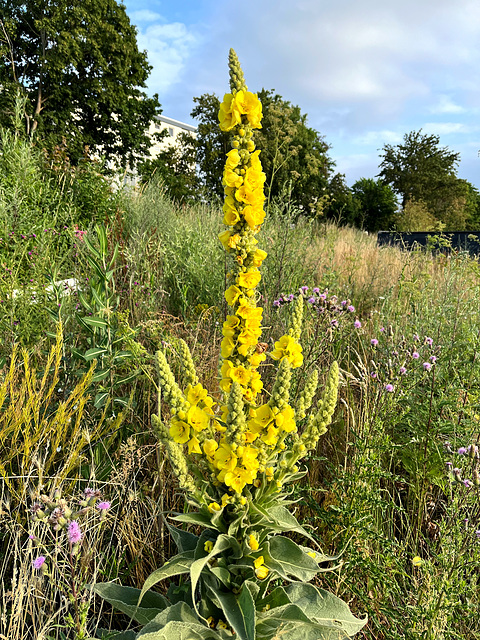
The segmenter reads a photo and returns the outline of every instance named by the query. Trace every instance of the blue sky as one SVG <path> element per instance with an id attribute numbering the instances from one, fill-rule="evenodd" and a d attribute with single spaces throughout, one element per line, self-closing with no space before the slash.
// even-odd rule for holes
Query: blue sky
<path id="1" fill-rule="evenodd" d="M 240 2 L 209 0 L 124 0 L 131 22 L 137 26 L 139 47 L 147 51 L 153 69 L 148 84 L 148 93 L 158 92 L 164 115 L 192 124 L 193 97 L 209 92 L 222 96 L 228 89 L 227 56 L 231 46 L 239 56 L 250 90 L 272 89 L 308 114 L 308 124 L 319 132 L 331 146 L 330 154 L 350 185 L 361 177 L 374 177 L 378 172 L 379 152 L 385 143 L 398 144 L 407 132 L 420 129 L 440 136 L 440 144 L 462 154 L 458 175 L 480 187 L 480 0 L 295 0 L 247 0 Z"/>

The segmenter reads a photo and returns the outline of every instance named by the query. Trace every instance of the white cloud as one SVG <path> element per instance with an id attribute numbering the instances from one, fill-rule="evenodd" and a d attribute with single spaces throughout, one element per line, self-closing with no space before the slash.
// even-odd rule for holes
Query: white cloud
<path id="1" fill-rule="evenodd" d="M 156 22 L 163 21 L 163 17 L 158 13 L 155 12 L 148 9 L 142 9 L 144 10 L 139 10 L 131 12 L 129 14 L 130 19 L 132 23 L 136 25 L 141 22 Z"/>
<path id="2" fill-rule="evenodd" d="M 197 38 L 194 32 L 189 30 L 184 23 L 175 22 L 167 24 L 152 24 L 139 31 L 138 38 L 139 48 L 147 50 L 149 62 L 153 68 L 148 83 L 151 90 L 158 93 L 162 102 L 162 95 L 168 92 L 172 86 L 181 81 L 185 65 L 192 55 L 193 50 L 197 42 Z"/>
<path id="3" fill-rule="evenodd" d="M 402 141 L 403 136 L 396 131 L 386 130 L 381 130 L 379 131 L 369 131 L 361 135 L 354 138 L 353 142 L 356 144 L 368 146 L 375 145 L 396 144 Z"/>
<path id="4" fill-rule="evenodd" d="M 466 112 L 465 108 L 457 104 L 452 100 L 450 96 L 444 95 L 440 95 L 437 104 L 430 108 L 431 113 L 437 114 L 462 113 Z"/>
<path id="5" fill-rule="evenodd" d="M 454 122 L 430 122 L 425 124 L 424 124 L 422 128 L 425 133 L 441 135 L 455 134 L 462 133 L 472 133 L 472 128 L 462 123 Z"/>

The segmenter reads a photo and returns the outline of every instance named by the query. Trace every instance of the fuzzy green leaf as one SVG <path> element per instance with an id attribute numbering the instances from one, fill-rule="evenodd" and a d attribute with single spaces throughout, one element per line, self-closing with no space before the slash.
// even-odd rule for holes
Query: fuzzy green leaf
<path id="1" fill-rule="evenodd" d="M 197 545 L 198 541 L 198 536 L 191 533 L 183 530 L 167 523 L 167 527 L 180 553 L 184 551 L 194 551 Z"/>
<path id="2" fill-rule="evenodd" d="M 113 583 L 99 583 L 93 586 L 93 591 L 117 609 L 141 624 L 145 624 L 149 622 L 157 616 L 159 612 L 168 607 L 168 601 L 160 594 L 151 591 L 146 594 L 142 602 L 142 606 L 138 606 L 139 597 L 141 593 L 139 589 L 123 586 Z"/>
<path id="3" fill-rule="evenodd" d="M 149 632 L 145 632 L 145 627 L 136 637 L 140 640 L 222 640 L 226 637 L 220 635 L 213 630 L 199 623 L 176 621 L 170 621 L 160 630 Z"/>
<path id="4" fill-rule="evenodd" d="M 288 580 L 289 576 L 293 576 L 299 580 L 307 582 L 312 579 L 319 571 L 318 566 L 316 561 L 305 553 L 296 543 L 289 539 L 282 536 L 276 536 L 264 545 L 264 552 L 265 564 L 271 569 L 277 572 L 283 578 Z"/>
<path id="5" fill-rule="evenodd" d="M 248 587 L 244 584 L 241 589 L 239 594 L 234 594 L 232 591 L 226 592 L 209 587 L 214 593 L 221 606 L 227 621 L 234 630 L 240 640 L 255 640 L 255 628 L 256 618 L 255 603 Z"/>
<path id="6" fill-rule="evenodd" d="M 314 541 L 311 535 L 299 524 L 297 520 L 290 511 L 280 504 L 267 509 L 266 511 L 274 523 L 273 528 L 278 531 L 294 531 L 304 536 L 313 541 Z"/>
<path id="7" fill-rule="evenodd" d="M 187 551 L 173 557 L 170 561 L 166 562 L 163 566 L 153 572 L 146 580 L 141 591 L 139 599 L 139 604 L 146 592 L 153 586 L 159 582 L 169 577 L 189 573 L 194 560 L 194 556 L 193 551 Z"/>

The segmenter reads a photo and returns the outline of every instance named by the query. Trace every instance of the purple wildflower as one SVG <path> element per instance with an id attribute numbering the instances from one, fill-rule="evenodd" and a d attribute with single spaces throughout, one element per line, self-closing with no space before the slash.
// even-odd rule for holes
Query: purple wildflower
<path id="1" fill-rule="evenodd" d="M 354 311 L 355 313 L 355 307 L 353 305 L 349 305 L 347 308 L 348 311 L 353 313 Z"/>
<path id="2" fill-rule="evenodd" d="M 378 378 L 377 377 L 377 373 L 373 371 L 374 372 L 371 372 L 370 376 L 374 379 Z"/>
<path id="3" fill-rule="evenodd" d="M 460 455 L 466 455 L 467 451 L 467 448 L 465 447 L 460 447 L 457 452 Z"/>
<path id="4" fill-rule="evenodd" d="M 307 292 L 309 287 L 305 285 L 301 287 L 300 286 L 300 290 L 304 295 Z"/>
<path id="5" fill-rule="evenodd" d="M 280 307 L 281 305 L 281 304 L 280 300 L 276 299 L 278 300 L 274 300 L 273 305 L 273 306 L 277 307 Z"/>
<path id="6" fill-rule="evenodd" d="M 371 345 L 373 346 L 377 346 L 378 344 L 378 339 L 374 338 L 372 339 L 371 340 Z"/>
<path id="7" fill-rule="evenodd" d="M 424 370 L 428 371 L 431 370 L 432 366 L 433 365 L 429 362 L 424 362 L 423 365 Z"/>
<path id="8" fill-rule="evenodd" d="M 43 556 L 38 556 L 33 562 L 33 568 L 37 570 L 41 568 L 44 564 L 46 560 L 47 559 Z"/>
<path id="9" fill-rule="evenodd" d="M 338 327 L 338 321 L 337 319 L 333 319 L 330 324 L 331 324 L 332 327 Z"/>
<path id="10" fill-rule="evenodd" d="M 394 386 L 391 384 L 389 383 L 385 385 L 385 391 L 391 393 L 394 391 Z"/>
<path id="11" fill-rule="evenodd" d="M 307 302 L 311 304 L 314 304 L 316 301 L 317 300 L 313 297 L 309 297 L 311 298 L 308 298 Z"/>
<path id="12" fill-rule="evenodd" d="M 381 327 L 380 329 L 380 333 L 381 331 L 382 333 L 386 331 L 385 328 L 386 327 Z"/>
<path id="13" fill-rule="evenodd" d="M 82 537 L 82 533 L 79 525 L 77 521 L 71 521 L 68 527 L 68 536 L 70 543 L 75 544 L 81 541 Z"/>
<path id="14" fill-rule="evenodd" d="M 420 336 L 419 338 L 418 334 L 414 334 L 413 336 L 413 340 L 418 341 L 420 340 Z"/>
<path id="15" fill-rule="evenodd" d="M 341 306 L 345 307 L 347 305 L 347 301 L 345 300 L 344 300 L 340 302 Z"/>
<path id="16" fill-rule="evenodd" d="M 472 481 L 468 479 L 465 479 L 464 481 L 463 479 L 463 483 L 466 488 L 471 488 L 473 485 Z"/>
<path id="17" fill-rule="evenodd" d="M 432 355 L 430 358 L 430 362 L 435 363 L 437 359 L 436 356 Z"/>
<path id="18" fill-rule="evenodd" d="M 323 293 L 318 297 L 322 300 L 325 301 L 327 296 L 325 295 L 327 294 Z"/>
<path id="19" fill-rule="evenodd" d="M 292 302 L 293 300 L 294 302 L 294 295 L 293 293 L 288 296 L 288 301 Z"/>
<path id="20" fill-rule="evenodd" d="M 360 321 L 357 318 L 354 323 L 354 327 L 358 329 L 361 328 L 362 325 Z"/>
<path id="21" fill-rule="evenodd" d="M 433 340 L 432 338 L 427 336 L 425 339 L 425 343 L 431 346 L 433 344 Z"/>
<path id="22" fill-rule="evenodd" d="M 475 534 L 479 540 L 480 538 L 480 530 L 477 530 L 475 533 Z"/>
<path id="23" fill-rule="evenodd" d="M 109 510 L 111 506 L 111 503 L 107 501 L 101 501 L 103 502 L 99 502 L 96 506 L 96 508 L 103 512 Z"/>
<path id="24" fill-rule="evenodd" d="M 314 287 L 316 288 L 312 288 L 314 289 L 312 290 L 314 294 L 318 295 L 320 293 L 320 289 L 318 287 Z"/>
<path id="25" fill-rule="evenodd" d="M 401 367 L 400 367 L 399 371 L 401 375 L 405 375 L 407 373 L 407 369 L 403 366 Z"/>
<path id="26" fill-rule="evenodd" d="M 420 357 L 419 353 L 415 351 L 412 354 L 412 358 L 417 359 Z"/>

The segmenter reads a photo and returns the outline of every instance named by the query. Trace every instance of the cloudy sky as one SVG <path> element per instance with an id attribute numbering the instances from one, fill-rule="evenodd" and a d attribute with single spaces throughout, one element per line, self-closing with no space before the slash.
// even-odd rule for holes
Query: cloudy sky
<path id="1" fill-rule="evenodd" d="M 361 177 L 374 177 L 378 172 L 379 152 L 385 143 L 398 144 L 406 133 L 417 129 L 440 135 L 440 144 L 462 154 L 459 175 L 480 187 L 480 0 L 296 0 L 246 0 L 239 2 L 212 0 L 124 0 L 131 22 L 137 26 L 139 47 L 146 50 L 153 69 L 149 80 L 148 93 L 158 92 L 164 115 L 192 124 L 192 98 L 208 92 L 222 96 L 228 89 L 227 61 L 229 48 L 233 47 L 239 56 L 250 90 L 272 89 L 308 114 L 308 124 L 322 134 L 331 146 L 330 154 L 350 185 Z"/>

